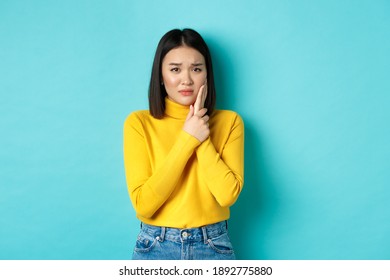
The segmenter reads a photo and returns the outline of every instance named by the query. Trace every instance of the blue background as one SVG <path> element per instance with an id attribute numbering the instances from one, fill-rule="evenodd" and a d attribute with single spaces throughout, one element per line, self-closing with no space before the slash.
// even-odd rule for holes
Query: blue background
<path id="1" fill-rule="evenodd" d="M 129 199 L 125 182 L 122 151 L 122 122 L 131 111 L 147 108 L 147 90 L 154 51 L 161 36 L 169 29 L 190 27 L 199 31 L 208 43 L 214 58 L 218 95 L 218 107 L 234 110 L 241 114 L 246 124 L 245 183 L 242 195 L 232 209 L 230 228 L 232 239 L 239 259 L 390 259 L 390 128 L 390 78 L 390 2 L 385 0 L 337 1 L 286 1 L 209 1 L 152 1 L 98 0 L 39 1 L 1 0 L 0 8 L 0 259 L 129 259 L 139 226 Z"/>

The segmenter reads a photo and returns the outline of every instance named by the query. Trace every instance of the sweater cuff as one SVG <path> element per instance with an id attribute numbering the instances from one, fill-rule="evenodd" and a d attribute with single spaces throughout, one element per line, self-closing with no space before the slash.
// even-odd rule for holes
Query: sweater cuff
<path id="1" fill-rule="evenodd" d="M 179 137 L 183 139 L 183 143 L 185 143 L 184 147 L 185 146 L 186 147 L 188 146 L 189 148 L 193 149 L 199 146 L 201 143 L 198 139 L 190 134 L 183 130 L 181 130 Z"/>
<path id="2" fill-rule="evenodd" d="M 199 162 L 203 169 L 205 173 L 206 180 L 212 180 L 217 177 L 221 174 L 226 172 L 227 167 L 225 163 L 221 159 L 219 155 L 209 137 L 198 147 L 196 151 Z"/>

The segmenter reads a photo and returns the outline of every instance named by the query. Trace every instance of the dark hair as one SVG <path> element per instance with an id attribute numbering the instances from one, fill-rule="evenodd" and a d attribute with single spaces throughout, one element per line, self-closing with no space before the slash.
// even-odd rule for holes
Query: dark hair
<path id="1" fill-rule="evenodd" d="M 216 95 L 211 56 L 209 50 L 205 42 L 199 33 L 191 29 L 182 29 L 184 30 L 175 29 L 168 32 L 161 38 L 156 51 L 153 64 L 149 89 L 149 108 L 151 115 L 155 118 L 159 119 L 163 118 L 165 110 L 165 97 L 168 95 L 162 82 L 162 63 L 163 59 L 168 52 L 173 49 L 182 46 L 187 46 L 195 49 L 201 53 L 205 59 L 207 72 L 207 96 L 204 107 L 207 108 L 207 114 L 211 115 L 215 107 Z"/>

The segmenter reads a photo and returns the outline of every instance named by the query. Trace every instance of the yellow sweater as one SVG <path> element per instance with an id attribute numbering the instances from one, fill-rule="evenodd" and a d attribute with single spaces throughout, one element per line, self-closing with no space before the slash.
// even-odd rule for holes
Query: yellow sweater
<path id="1" fill-rule="evenodd" d="M 130 197 L 138 218 L 145 223 L 152 225 L 181 228 L 199 227 L 228 219 L 230 214 L 229 208 L 237 199 L 242 189 L 243 183 L 244 141 L 244 127 L 243 122 L 239 115 L 231 111 L 221 110 L 215 110 L 209 121 L 210 137 L 202 143 L 194 137 L 182 130 L 189 108 L 176 103 L 166 98 L 166 111 L 163 119 L 154 119 L 147 110 L 133 112 L 127 118 L 124 125 L 124 160 L 127 184 Z"/>

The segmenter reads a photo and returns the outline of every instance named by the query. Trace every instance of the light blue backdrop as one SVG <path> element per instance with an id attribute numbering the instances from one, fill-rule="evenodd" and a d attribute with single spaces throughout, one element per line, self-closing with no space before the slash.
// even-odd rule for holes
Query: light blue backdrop
<path id="1" fill-rule="evenodd" d="M 209 1 L 149 1 L 101 0 L 38 1 L 1 0 L 0 8 L 0 259 L 129 259 L 139 226 L 129 200 L 125 182 L 122 154 L 122 127 L 124 119 L 131 111 L 147 108 L 147 90 L 153 55 L 159 39 L 167 31 L 173 28 L 191 27 L 199 31 L 209 44 L 214 59 L 218 93 L 218 107 L 235 110 L 241 114 L 246 124 L 245 185 L 242 195 L 232 210 L 230 230 L 239 259 L 390 259 L 390 133 L 389 129 L 390 113 L 390 2 L 385 0 L 341 1 L 286 1 Z"/>

